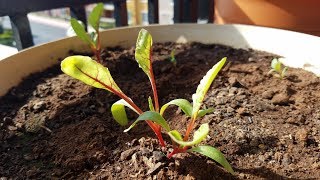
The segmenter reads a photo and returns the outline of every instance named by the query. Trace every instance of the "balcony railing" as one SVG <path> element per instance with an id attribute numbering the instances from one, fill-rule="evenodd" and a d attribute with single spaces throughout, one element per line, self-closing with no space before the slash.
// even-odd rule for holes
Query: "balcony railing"
<path id="1" fill-rule="evenodd" d="M 28 13 L 33 12 L 67 7 L 70 8 L 71 16 L 76 18 L 85 23 L 87 22 L 86 18 L 85 5 L 99 2 L 110 3 L 114 3 L 114 10 L 115 26 L 128 26 L 128 16 L 126 0 L 74 0 L 76 1 L 65 0 L 0 0 L 0 16 L 9 16 L 16 43 L 17 50 L 21 50 L 34 45 L 34 44 L 29 21 L 27 15 Z M 199 15 L 208 17 L 208 22 L 213 23 L 213 9 L 214 0 L 174 0 L 174 23 L 189 22 L 197 22 Z M 159 0 L 148 0 L 148 18 L 149 24 L 159 23 Z M 199 9 L 201 9 L 200 14 Z"/>

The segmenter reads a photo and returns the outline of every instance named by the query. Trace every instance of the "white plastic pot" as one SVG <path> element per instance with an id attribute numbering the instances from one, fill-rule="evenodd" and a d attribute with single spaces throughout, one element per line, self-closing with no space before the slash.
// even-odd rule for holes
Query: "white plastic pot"
<path id="1" fill-rule="evenodd" d="M 173 25 L 156 25 L 136 27 L 119 28 L 108 30 L 102 32 L 102 47 L 119 45 L 126 47 L 134 45 L 139 31 L 142 28 L 149 30 L 153 37 L 154 42 L 163 42 L 170 41 L 185 42 L 196 41 L 204 43 L 215 43 L 227 45 L 237 48 L 250 48 L 270 52 L 285 57 L 283 63 L 291 67 L 299 67 L 311 71 L 320 76 L 320 38 L 315 36 L 283 30 L 244 25 L 238 25 L 190 24 L 177 24 Z M 80 51 L 89 51 L 88 46 L 76 37 L 71 37 L 24 50 L 12 56 L 0 61 L 0 96 L 5 94 L 11 88 L 21 82 L 23 78 L 34 72 L 40 71 L 59 62 L 58 59 L 67 56 L 69 50 Z"/>

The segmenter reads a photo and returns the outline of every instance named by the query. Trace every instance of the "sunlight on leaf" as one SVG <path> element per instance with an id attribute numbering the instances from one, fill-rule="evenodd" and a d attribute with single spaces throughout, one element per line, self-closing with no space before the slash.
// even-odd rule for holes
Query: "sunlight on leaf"
<path id="1" fill-rule="evenodd" d="M 179 145 L 186 146 L 192 146 L 197 144 L 204 140 L 209 132 L 209 127 L 208 123 L 204 123 L 206 124 L 202 124 L 199 128 L 194 134 L 193 139 L 192 141 L 183 141 L 181 134 L 177 131 L 175 130 L 171 131 L 168 133 L 172 140 L 179 144 Z"/>
<path id="2" fill-rule="evenodd" d="M 159 113 L 152 111 L 147 111 L 145 112 L 138 117 L 138 119 L 127 129 L 123 131 L 126 132 L 127 132 L 133 128 L 138 122 L 143 121 L 149 120 L 154 122 L 162 127 L 167 131 L 170 131 L 170 128 L 166 121 Z"/>
<path id="3" fill-rule="evenodd" d="M 235 174 L 231 166 L 226 159 L 222 153 L 217 149 L 211 146 L 207 146 L 207 145 L 205 146 L 201 146 L 195 147 L 191 149 L 188 150 L 188 152 L 196 152 L 208 157 L 219 163 L 221 165 L 229 172 L 232 174 Z"/>
<path id="4" fill-rule="evenodd" d="M 175 99 L 163 105 L 160 110 L 160 114 L 163 115 L 164 111 L 166 110 L 169 105 L 175 105 L 181 108 L 181 109 L 187 116 L 191 117 L 192 110 L 192 106 L 190 102 L 188 100 L 184 99 Z"/>
<path id="5" fill-rule="evenodd" d="M 80 24 L 77 19 L 71 18 L 71 25 L 74 31 L 79 38 L 85 42 L 91 45 L 94 45 L 93 41 L 90 38 L 90 37 L 85 30 L 84 25 Z"/>
<path id="6" fill-rule="evenodd" d="M 114 81 L 108 69 L 102 65 L 91 59 L 90 57 L 86 56 L 70 56 L 66 58 L 61 62 L 61 70 L 66 74 L 85 83 L 85 84 L 98 88 L 105 89 L 111 92 L 117 91 L 118 92 L 122 92 L 115 82 Z"/>
<path id="7" fill-rule="evenodd" d="M 200 83 L 197 88 L 196 93 L 192 95 L 193 103 L 192 118 L 195 119 L 198 115 L 201 105 L 207 92 L 216 76 L 226 62 L 226 58 L 223 58 L 223 59 L 213 66 L 202 79 L 200 82 Z"/>
<path id="8" fill-rule="evenodd" d="M 281 62 L 277 59 L 276 58 L 272 60 L 271 65 L 272 69 L 273 69 L 280 74 L 281 72 Z"/>
<path id="9" fill-rule="evenodd" d="M 111 111 L 114 118 L 121 126 L 124 126 L 128 124 L 128 120 L 127 115 L 125 110 L 125 106 L 130 108 L 132 110 L 138 114 L 139 114 L 130 104 L 125 101 L 126 100 L 121 99 L 114 103 L 111 107 Z"/>
<path id="10" fill-rule="evenodd" d="M 104 6 L 103 3 L 98 3 L 93 9 L 89 16 L 88 20 L 91 26 L 97 31 L 98 31 L 99 26 L 100 22 L 100 18 L 103 11 Z"/>
<path id="11" fill-rule="evenodd" d="M 136 44 L 135 54 L 135 58 L 138 63 L 140 68 L 146 73 L 149 78 L 150 78 L 151 74 L 150 73 L 151 63 L 150 54 L 151 56 L 152 41 L 152 37 L 148 31 L 144 29 L 141 29 L 138 36 Z"/>

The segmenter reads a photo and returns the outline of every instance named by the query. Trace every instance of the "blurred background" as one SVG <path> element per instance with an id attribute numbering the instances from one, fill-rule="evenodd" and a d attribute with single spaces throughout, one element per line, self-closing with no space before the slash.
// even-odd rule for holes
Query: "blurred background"
<path id="1" fill-rule="evenodd" d="M 69 22 L 72 15 L 71 9 L 67 7 L 65 8 L 54 9 L 27 13 L 27 18 L 29 21 L 33 42 L 31 45 L 36 45 L 60 39 L 68 36 L 72 36 L 73 32 Z M 12 25 L 14 26 L 10 20 L 9 16 L 2 16 L 0 19 L 0 59 L 2 59 L 17 52 L 25 47 L 20 48 L 15 41 Z M 127 26 L 142 25 L 147 25 L 150 23 L 148 11 L 148 0 L 126 0 L 127 22 Z M 185 3 L 180 0 L 159 0 L 158 2 L 158 24 L 174 24 L 174 3 L 180 1 L 180 3 Z M 104 11 L 102 16 L 100 25 L 102 29 L 106 29 L 116 27 L 116 20 L 115 7 L 114 2 L 104 2 Z M 207 23 L 208 21 L 207 13 L 201 16 L 201 11 L 199 11 L 199 17 L 197 21 L 199 23 Z M 208 9 L 209 0 L 202 0 L 199 6 L 195 6 L 195 8 Z M 89 4 L 84 6 L 86 16 L 88 16 L 96 4 Z M 187 14 L 181 14 L 180 15 L 184 16 Z"/>
<path id="2" fill-rule="evenodd" d="M 320 13 L 319 9 L 320 5 L 320 0 L 310 0 L 306 1 L 296 0 L 71 0 L 0 0 L 0 60 L 21 50 L 33 46 L 63 38 L 68 36 L 72 36 L 73 32 L 69 22 L 71 17 L 78 19 L 87 24 L 87 17 L 95 6 L 94 2 L 104 2 L 104 9 L 101 20 L 101 29 L 107 29 L 122 26 L 129 26 L 155 24 L 192 23 L 239 24 L 243 24 L 254 25 L 277 28 L 295 31 L 320 36 Z M 88 30 L 90 33 L 90 26 Z"/>

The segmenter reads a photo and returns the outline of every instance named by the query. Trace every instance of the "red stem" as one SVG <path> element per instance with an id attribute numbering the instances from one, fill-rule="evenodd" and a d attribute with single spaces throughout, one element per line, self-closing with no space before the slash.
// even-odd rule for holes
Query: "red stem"
<path id="1" fill-rule="evenodd" d="M 150 75 L 149 79 L 151 84 L 152 89 L 155 103 L 155 108 L 156 112 L 159 112 L 159 104 L 157 91 L 156 84 L 153 71 L 152 64 L 152 50 L 151 48 L 149 56 L 150 62 Z M 161 146 L 165 147 L 164 140 L 163 142 L 162 136 L 160 136 L 156 135 L 161 138 L 159 138 L 159 139 Z M 158 128 L 158 132 L 157 133 L 161 134 L 161 126 L 157 124 L 154 125 Z"/>
<path id="2" fill-rule="evenodd" d="M 185 146 L 187 147 L 181 148 L 177 147 L 179 148 L 174 148 L 174 150 L 170 153 L 167 155 L 168 160 L 169 159 L 174 155 L 178 153 L 183 153 L 187 151 L 188 147 L 189 146 Z"/>
<path id="3" fill-rule="evenodd" d="M 183 140 L 186 141 L 188 140 L 190 134 L 193 129 L 194 124 L 195 122 L 195 118 L 192 118 L 191 121 L 188 126 Z"/>
<path id="4" fill-rule="evenodd" d="M 97 33 L 97 42 L 96 55 L 98 62 L 101 63 L 101 48 L 100 33 L 98 28 Z"/>
<path id="5" fill-rule="evenodd" d="M 149 120 L 146 121 L 147 123 L 151 128 L 154 132 L 158 138 L 159 142 L 162 147 L 165 147 L 165 145 L 161 132 L 161 126 L 158 125 Z M 123 99 L 133 107 L 139 114 L 139 115 L 143 113 L 143 112 L 130 98 L 123 93 L 118 92 L 113 90 L 112 92 L 117 95 L 121 98 Z"/>
<path id="6" fill-rule="evenodd" d="M 76 67 L 78 70 L 90 78 L 94 80 L 102 85 L 107 89 L 118 96 L 123 99 L 129 104 L 137 111 L 139 115 L 143 113 L 143 112 L 128 96 L 121 92 L 117 91 L 113 88 L 105 84 L 96 78 L 91 76 L 88 74 L 82 71 L 80 68 Z M 156 124 L 149 120 L 146 120 L 147 124 L 149 125 L 156 135 L 160 142 L 161 146 L 165 147 L 165 145 L 164 141 L 162 137 L 161 130 L 160 126 Z"/>
<path id="7" fill-rule="evenodd" d="M 100 35 L 99 31 L 96 31 L 97 35 L 97 44 L 95 45 L 96 44 L 91 44 L 91 46 L 90 46 L 92 51 L 94 52 L 96 59 L 97 62 L 101 64 L 101 48 L 100 39 Z"/>
<path id="8" fill-rule="evenodd" d="M 159 112 L 159 104 L 157 92 L 156 84 L 153 71 L 152 64 L 152 50 L 151 48 L 149 57 L 151 65 L 150 66 L 150 80 L 153 92 L 154 99 L 155 103 L 155 106 L 156 112 Z"/>

